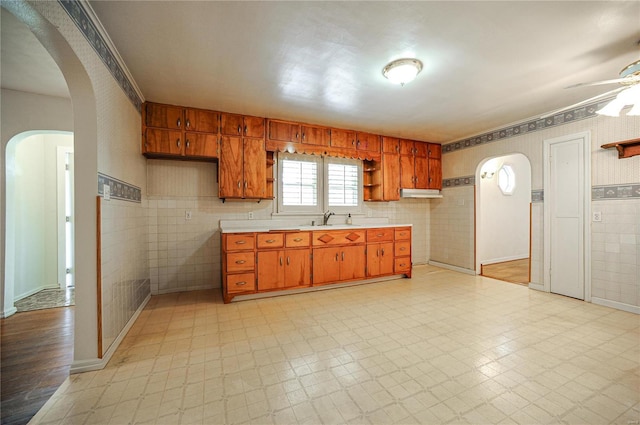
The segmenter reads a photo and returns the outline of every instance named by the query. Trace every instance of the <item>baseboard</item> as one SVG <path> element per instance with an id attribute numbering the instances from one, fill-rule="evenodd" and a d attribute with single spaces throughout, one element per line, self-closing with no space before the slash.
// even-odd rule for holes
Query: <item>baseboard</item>
<path id="1" fill-rule="evenodd" d="M 464 268 L 456 266 L 429 260 L 428 264 L 430 265 L 439 267 L 462 273 L 463 273 L 475 276 L 476 274 L 475 270 L 469 269 Z"/>
<path id="2" fill-rule="evenodd" d="M 35 294 L 41 291 L 49 289 L 60 289 L 60 285 L 56 285 L 54 286 L 42 286 L 35 289 L 33 289 L 27 292 L 14 297 L 14 302 L 16 302 Z"/>
<path id="3" fill-rule="evenodd" d="M 526 255 L 518 255 L 514 256 L 511 256 L 494 259 L 487 260 L 481 261 L 482 266 L 483 265 L 488 265 L 500 263 L 504 262 L 520 260 L 530 258 Z"/>
<path id="4" fill-rule="evenodd" d="M 608 300 L 596 297 L 592 297 L 591 300 L 592 303 L 624 311 L 636 314 L 640 314 L 640 306 L 637 306 L 615 301 Z"/>
<path id="5" fill-rule="evenodd" d="M 536 283 L 532 282 L 528 283 L 529 289 L 538 290 L 538 291 L 547 292 L 545 289 L 543 284 Z"/>
<path id="6" fill-rule="evenodd" d="M 13 307 L 11 309 L 4 311 L 0 312 L 0 319 L 8 318 L 17 312 L 17 308 Z"/>
<path id="7" fill-rule="evenodd" d="M 162 295 L 172 293 L 184 292 L 200 290 L 221 289 L 221 286 L 203 285 L 197 286 L 191 286 L 184 288 L 172 288 L 155 291 L 152 291 L 152 295 Z"/>
<path id="8" fill-rule="evenodd" d="M 89 359 L 76 361 L 74 360 L 70 367 L 69 373 L 73 374 L 103 369 L 108 363 L 115 352 L 126 335 L 148 303 L 151 297 L 150 293 L 141 304 L 122 330 L 118 336 L 110 346 L 102 358 Z"/>

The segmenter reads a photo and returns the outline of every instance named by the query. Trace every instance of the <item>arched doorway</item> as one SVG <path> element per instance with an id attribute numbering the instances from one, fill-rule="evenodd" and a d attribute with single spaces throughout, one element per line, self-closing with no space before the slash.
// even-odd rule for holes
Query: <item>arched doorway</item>
<path id="1" fill-rule="evenodd" d="M 527 157 L 519 153 L 484 159 L 476 169 L 476 194 L 477 198 L 476 211 L 476 273 L 516 283 L 527 284 L 530 280 L 530 214 L 531 192 L 531 166 Z"/>

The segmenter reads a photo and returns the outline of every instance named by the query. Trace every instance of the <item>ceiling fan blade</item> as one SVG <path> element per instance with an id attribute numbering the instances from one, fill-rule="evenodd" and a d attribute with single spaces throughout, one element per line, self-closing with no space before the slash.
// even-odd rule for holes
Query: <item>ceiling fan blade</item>
<path id="1" fill-rule="evenodd" d="M 541 116 L 540 118 L 543 119 L 554 115 L 560 112 L 577 107 L 590 102 L 607 96 L 621 91 L 629 87 L 620 87 L 610 91 L 601 94 L 582 101 L 562 108 L 553 111 Z"/>
<path id="2" fill-rule="evenodd" d="M 580 87 L 591 86 L 604 85 L 618 83 L 625 83 L 623 82 L 629 83 L 640 82 L 640 76 L 631 75 L 626 77 L 608 80 L 596 81 L 597 82 L 580 83 L 572 85 L 565 87 L 565 89 Z"/>

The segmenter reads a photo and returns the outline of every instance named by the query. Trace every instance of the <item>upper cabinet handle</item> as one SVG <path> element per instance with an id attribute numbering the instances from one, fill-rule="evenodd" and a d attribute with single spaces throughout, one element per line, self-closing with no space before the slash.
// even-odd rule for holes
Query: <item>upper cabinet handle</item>
<path id="1" fill-rule="evenodd" d="M 241 126 L 239 124 L 237 130 L 238 134 L 241 134 L 242 130 Z"/>
<path id="2" fill-rule="evenodd" d="M 290 265 L 290 258 L 291 257 L 287 256 L 287 265 Z"/>
<path id="3" fill-rule="evenodd" d="M 305 134 L 303 131 L 302 135 L 302 139 L 304 142 L 305 138 Z"/>
<path id="4" fill-rule="evenodd" d="M 280 257 L 280 266 L 284 265 L 283 264 L 283 259 L 284 258 Z"/>
<path id="5" fill-rule="evenodd" d="M 187 129 L 190 128 L 190 120 L 188 119 L 186 119 L 186 123 L 185 121 L 186 127 Z"/>
<path id="6" fill-rule="evenodd" d="M 182 119 L 178 118 L 176 124 L 179 129 L 181 126 L 181 120 Z"/>
<path id="7" fill-rule="evenodd" d="M 244 132 L 246 136 L 248 133 L 248 128 L 246 124 L 244 127 Z"/>
<path id="8" fill-rule="evenodd" d="M 381 253 L 383 257 L 385 255 L 385 251 L 383 247 L 381 250 Z"/>

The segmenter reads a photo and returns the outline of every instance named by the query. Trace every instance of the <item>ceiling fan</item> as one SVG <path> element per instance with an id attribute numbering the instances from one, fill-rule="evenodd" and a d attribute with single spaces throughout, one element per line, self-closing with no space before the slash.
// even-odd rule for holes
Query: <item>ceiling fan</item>
<path id="1" fill-rule="evenodd" d="M 597 111 L 597 114 L 617 117 L 625 106 L 632 105 L 631 109 L 626 115 L 640 115 L 640 59 L 630 64 L 621 70 L 619 74 L 619 78 L 586 83 L 580 83 L 565 87 L 567 89 L 579 87 L 613 84 L 620 84 L 617 88 L 585 100 L 577 103 L 551 112 L 540 118 L 546 118 L 566 110 L 571 109 L 596 100 L 602 98 L 618 93 L 616 97 L 606 105 Z"/>

